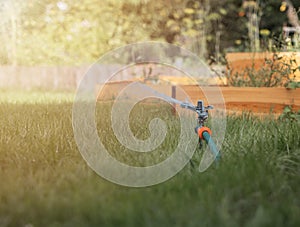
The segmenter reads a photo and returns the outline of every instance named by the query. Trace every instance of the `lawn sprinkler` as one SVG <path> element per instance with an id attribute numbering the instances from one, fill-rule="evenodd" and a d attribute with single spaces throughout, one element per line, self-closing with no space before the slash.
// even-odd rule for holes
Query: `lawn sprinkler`
<path id="1" fill-rule="evenodd" d="M 183 108 L 191 110 L 197 113 L 198 117 L 198 123 L 196 127 L 195 126 L 195 131 L 197 134 L 199 138 L 199 147 L 202 148 L 202 141 L 205 140 L 214 156 L 217 162 L 220 158 L 220 153 L 211 137 L 212 132 L 210 128 L 206 127 L 204 123 L 208 119 L 209 115 L 208 111 L 214 108 L 211 105 L 205 106 L 202 100 L 198 100 L 197 105 L 198 106 L 195 106 L 189 103 L 183 102 L 179 105 Z"/>
<path id="2" fill-rule="evenodd" d="M 197 105 L 196 107 L 192 104 L 188 102 L 183 102 L 176 99 L 168 96 L 164 94 L 160 93 L 146 85 L 139 83 L 137 84 L 145 90 L 149 91 L 157 96 L 169 101 L 171 103 L 176 104 L 185 109 L 188 109 L 193 111 L 197 113 L 198 117 L 198 123 L 196 127 L 195 126 L 195 131 L 198 135 L 199 139 L 199 147 L 202 148 L 202 142 L 203 140 L 207 143 L 217 162 L 220 158 L 220 153 L 215 144 L 211 136 L 212 132 L 210 128 L 206 127 L 204 123 L 208 119 L 209 115 L 208 111 L 214 108 L 211 105 L 205 106 L 202 100 L 198 100 Z"/>

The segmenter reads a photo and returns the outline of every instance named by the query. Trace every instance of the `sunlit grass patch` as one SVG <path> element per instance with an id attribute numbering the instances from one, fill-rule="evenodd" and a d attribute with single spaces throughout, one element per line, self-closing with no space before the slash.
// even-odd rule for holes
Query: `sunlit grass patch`
<path id="1" fill-rule="evenodd" d="M 4 90 L 0 91 L 1 94 L 0 99 L 0 103 L 22 104 L 39 104 L 56 103 L 73 102 L 75 95 L 75 91 L 73 92 L 63 92 L 45 91 L 47 92 L 41 91 L 26 91 Z"/>

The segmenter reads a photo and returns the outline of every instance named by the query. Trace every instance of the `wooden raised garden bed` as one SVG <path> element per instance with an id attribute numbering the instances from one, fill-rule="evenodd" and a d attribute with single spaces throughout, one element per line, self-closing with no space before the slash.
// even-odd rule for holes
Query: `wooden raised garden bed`
<path id="1" fill-rule="evenodd" d="M 295 110 L 300 110 L 300 89 L 289 90 L 285 88 L 263 88 L 241 87 L 219 87 L 223 95 L 225 104 L 227 110 L 236 111 L 250 111 L 256 113 L 282 113 L 285 106 L 291 106 Z M 199 99 L 207 101 L 202 88 L 196 85 L 185 85 L 176 87 L 177 92 L 174 93 L 174 86 L 168 85 L 151 85 L 152 88 L 165 94 L 184 101 L 184 96 L 179 94 L 180 88 L 187 94 L 194 103 Z M 102 100 L 111 101 L 115 99 L 120 91 L 128 85 L 130 81 L 124 82 L 114 82 L 105 85 L 101 93 L 97 95 L 98 101 Z M 209 93 L 215 91 L 216 87 L 205 87 L 205 92 Z"/>

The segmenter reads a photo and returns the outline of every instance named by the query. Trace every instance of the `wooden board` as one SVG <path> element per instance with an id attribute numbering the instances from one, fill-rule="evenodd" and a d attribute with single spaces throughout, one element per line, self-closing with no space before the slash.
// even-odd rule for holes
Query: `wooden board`
<path id="1" fill-rule="evenodd" d="M 216 105 L 224 103 L 227 110 L 238 111 L 250 111 L 256 113 L 282 113 L 285 106 L 290 106 L 295 110 L 300 110 L 300 89 L 288 90 L 285 88 L 264 88 L 242 87 L 200 87 L 196 85 L 185 85 L 181 86 L 176 86 L 176 93 L 174 97 L 185 102 L 187 95 L 195 105 L 198 99 L 202 100 L 207 104 L 212 104 Z M 116 98 L 119 92 L 132 82 L 126 80 L 125 82 L 112 83 L 106 84 L 103 88 L 100 84 L 97 88 L 97 98 L 100 102 L 100 100 L 112 101 Z M 152 88 L 171 97 L 172 93 L 172 85 L 151 85 Z M 100 88 L 102 89 L 101 93 L 98 92 Z M 213 103 L 208 103 L 209 101 Z"/>
<path id="2" fill-rule="evenodd" d="M 243 88 L 239 87 L 220 87 L 220 89 L 224 98 L 226 109 L 233 110 L 243 111 L 243 110 L 261 113 L 268 113 L 271 111 L 275 113 L 281 113 L 285 106 L 292 106 L 292 108 L 296 110 L 300 109 L 300 89 L 292 90 L 288 90 L 285 88 L 257 88 L 247 87 Z M 198 99 L 202 99 L 206 100 L 204 93 L 199 87 L 195 86 L 182 86 L 186 93 L 191 97 L 194 102 Z M 213 88 L 205 88 L 205 90 L 213 92 Z"/>

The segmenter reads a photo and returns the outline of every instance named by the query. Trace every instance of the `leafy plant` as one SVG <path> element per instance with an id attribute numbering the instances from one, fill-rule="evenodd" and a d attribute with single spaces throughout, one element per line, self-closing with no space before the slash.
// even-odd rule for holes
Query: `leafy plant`
<path id="1" fill-rule="evenodd" d="M 298 83 L 294 83 L 296 76 L 295 74 L 300 68 L 297 64 L 296 60 L 295 55 L 288 56 L 286 55 L 281 55 L 275 51 L 271 57 L 266 57 L 261 67 L 257 69 L 257 66 L 255 66 L 254 59 L 251 66 L 246 68 L 241 72 L 232 72 L 234 71 L 228 63 L 227 64 L 228 71 L 225 75 L 229 86 L 245 87 L 271 87 L 284 86 L 292 88 L 298 87 Z"/>
<path id="2" fill-rule="evenodd" d="M 283 113 L 279 116 L 279 120 L 284 120 L 295 121 L 300 122 L 300 110 L 297 111 L 299 112 L 293 111 L 293 110 L 291 106 L 286 106 L 283 111 Z"/>
<path id="3" fill-rule="evenodd" d="M 298 81 L 299 82 L 295 81 L 291 81 L 287 83 L 286 86 L 287 89 L 293 89 L 300 88 L 300 82 Z"/>

